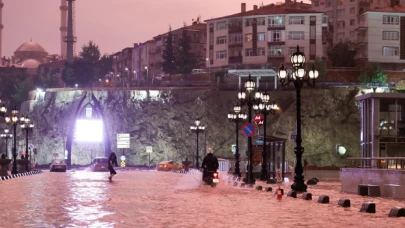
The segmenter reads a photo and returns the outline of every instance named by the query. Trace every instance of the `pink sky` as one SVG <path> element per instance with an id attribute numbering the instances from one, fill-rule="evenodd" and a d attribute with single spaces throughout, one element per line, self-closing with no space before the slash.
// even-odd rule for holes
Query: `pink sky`
<path id="1" fill-rule="evenodd" d="M 239 12 L 241 2 L 246 2 L 248 11 L 255 5 L 268 4 L 283 0 L 76 0 L 76 31 L 78 42 L 76 49 L 78 53 L 81 46 L 91 40 L 99 45 L 102 53 L 113 53 L 121 50 L 126 47 L 131 47 L 136 42 L 143 42 L 158 34 L 166 32 L 170 24 L 174 28 L 182 27 L 184 21 L 189 24 L 199 15 L 205 20 L 214 17 L 223 16 Z M 59 30 L 60 22 L 60 0 L 3 0 L 4 5 L 3 12 L 3 56 L 11 56 L 20 44 L 30 40 L 40 43 L 49 53 L 60 54 L 60 34 Z"/>

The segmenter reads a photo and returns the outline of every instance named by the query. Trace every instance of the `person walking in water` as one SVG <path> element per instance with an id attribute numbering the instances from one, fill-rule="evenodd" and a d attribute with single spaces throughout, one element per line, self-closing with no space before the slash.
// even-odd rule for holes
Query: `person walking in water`
<path id="1" fill-rule="evenodd" d="M 112 177 L 117 174 L 115 170 L 114 169 L 114 165 L 117 166 L 118 166 L 116 153 L 112 152 L 109 157 L 108 162 L 108 169 L 110 172 L 109 180 L 112 180 Z"/>

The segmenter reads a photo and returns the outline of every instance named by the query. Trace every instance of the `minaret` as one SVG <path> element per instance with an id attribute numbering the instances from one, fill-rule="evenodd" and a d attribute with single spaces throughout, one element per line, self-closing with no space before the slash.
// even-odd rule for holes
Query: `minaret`
<path id="1" fill-rule="evenodd" d="M 62 59 L 66 59 L 67 57 L 67 45 L 65 42 L 65 37 L 67 37 L 67 13 L 68 9 L 67 2 L 66 0 L 61 0 L 61 4 L 60 8 L 61 14 L 61 23 L 60 27 L 61 37 L 61 49 L 60 54 Z"/>
<path id="2" fill-rule="evenodd" d="M 66 55 L 68 63 L 72 63 L 74 59 L 73 53 L 74 49 L 74 43 L 76 42 L 76 38 L 73 34 L 73 1 L 76 1 L 74 0 L 66 0 L 68 4 L 68 11 L 67 30 L 67 36 L 65 37 L 65 41 L 67 44 L 67 55 Z"/>
<path id="3" fill-rule="evenodd" d="M 2 31 L 4 27 L 2 23 L 2 9 L 4 6 L 3 2 L 2 1 L 4 0 L 0 0 L 0 66 L 4 65 L 3 64 L 2 57 L 3 57 L 2 52 Z"/>

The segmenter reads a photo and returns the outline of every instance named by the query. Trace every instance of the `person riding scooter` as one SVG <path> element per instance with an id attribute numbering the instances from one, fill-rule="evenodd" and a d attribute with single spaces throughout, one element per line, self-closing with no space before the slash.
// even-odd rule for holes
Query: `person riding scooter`
<path id="1" fill-rule="evenodd" d="M 211 174 L 211 173 L 216 172 L 219 166 L 218 159 L 210 152 L 204 157 L 201 167 L 203 170 L 203 180 Z"/>

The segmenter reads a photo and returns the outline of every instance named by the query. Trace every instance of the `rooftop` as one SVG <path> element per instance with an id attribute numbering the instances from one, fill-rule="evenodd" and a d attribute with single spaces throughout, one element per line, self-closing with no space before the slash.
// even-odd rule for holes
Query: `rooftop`
<path id="1" fill-rule="evenodd" d="M 405 13 L 405 5 L 395 5 L 394 7 L 378 8 L 372 10 L 368 10 L 364 13 L 369 12 L 377 12 L 388 13 L 386 12 L 393 13 Z"/>
<path id="2" fill-rule="evenodd" d="M 234 14 L 222 17 L 215 18 L 207 20 L 205 21 L 210 21 L 215 20 L 232 18 L 237 17 L 254 16 L 259 15 L 280 14 L 316 14 L 321 13 L 313 10 L 291 8 L 287 6 L 281 5 L 270 4 L 270 5 L 263 6 L 257 9 L 251 10 L 245 12 L 241 12 Z"/>

